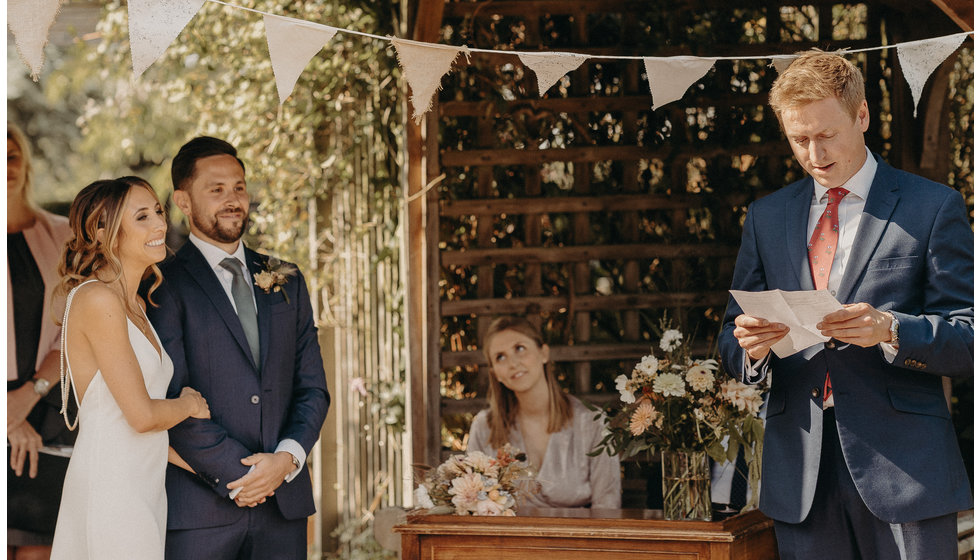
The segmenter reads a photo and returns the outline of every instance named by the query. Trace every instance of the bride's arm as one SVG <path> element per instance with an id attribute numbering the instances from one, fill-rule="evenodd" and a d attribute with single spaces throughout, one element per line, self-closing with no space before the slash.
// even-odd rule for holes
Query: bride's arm
<path id="1" fill-rule="evenodd" d="M 176 466 L 188 471 L 192 473 L 196 473 L 193 469 L 172 447 L 168 447 L 168 462 Z"/>
<path id="2" fill-rule="evenodd" d="M 95 364 L 88 377 L 82 384 L 83 393 L 96 370 L 100 371 L 108 388 L 130 426 L 140 433 L 166 430 L 189 417 L 206 418 L 210 417 L 207 404 L 197 391 L 186 387 L 177 399 L 151 399 L 148 395 L 140 366 L 130 341 L 125 308 L 119 296 L 106 285 L 97 284 L 76 294 L 69 324 L 69 337 L 72 330 L 83 336 L 68 340 L 72 353 L 79 356 L 80 360 L 72 360 L 77 364 Z"/>

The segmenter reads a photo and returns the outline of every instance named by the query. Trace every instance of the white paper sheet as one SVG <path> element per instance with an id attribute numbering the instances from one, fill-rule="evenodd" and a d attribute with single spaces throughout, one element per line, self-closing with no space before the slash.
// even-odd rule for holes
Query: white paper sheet
<path id="1" fill-rule="evenodd" d="M 815 325 L 828 314 L 844 307 L 826 290 L 789 291 L 777 290 L 754 292 L 730 290 L 730 292 L 745 314 L 764 319 L 772 323 L 780 323 L 790 328 L 789 333 L 771 348 L 777 356 L 783 358 L 813 345 L 825 342 L 830 338 L 821 335 Z"/>

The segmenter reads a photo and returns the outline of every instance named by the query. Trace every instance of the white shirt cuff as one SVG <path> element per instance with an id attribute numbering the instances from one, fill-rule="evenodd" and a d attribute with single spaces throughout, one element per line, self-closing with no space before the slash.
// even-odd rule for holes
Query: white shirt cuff
<path id="1" fill-rule="evenodd" d="M 230 500 L 235 500 L 238 494 L 242 491 L 243 487 L 238 487 L 230 491 L 229 496 Z M 255 466 L 253 464 L 249 469 L 247 473 L 248 474 L 249 474 L 254 470 Z"/>
<path id="2" fill-rule="evenodd" d="M 760 360 L 754 361 L 748 356 L 747 352 L 743 352 L 744 359 L 743 363 L 742 382 L 748 384 L 758 383 L 767 375 L 769 360 L 771 354 L 767 354 L 766 357 Z"/>
<path id="3" fill-rule="evenodd" d="M 300 466 L 289 473 L 285 478 L 285 482 L 291 482 L 301 471 L 306 462 L 307 454 L 301 445 L 293 439 L 283 439 L 277 446 L 275 452 L 285 451 L 297 458 Z"/>
<path id="4" fill-rule="evenodd" d="M 887 342 L 882 342 L 878 344 L 884 355 L 885 360 L 889 363 L 893 364 L 896 358 L 898 353 L 898 349 Z"/>

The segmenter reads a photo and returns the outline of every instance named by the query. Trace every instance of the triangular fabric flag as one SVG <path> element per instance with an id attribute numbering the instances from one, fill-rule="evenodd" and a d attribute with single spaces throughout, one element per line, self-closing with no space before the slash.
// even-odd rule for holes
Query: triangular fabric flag
<path id="1" fill-rule="evenodd" d="M 7 19 L 10 30 L 14 36 L 17 50 L 22 60 L 31 71 L 31 77 L 36 83 L 44 62 L 44 48 L 47 44 L 50 29 L 60 10 L 62 0 L 7 0 Z"/>
<path id="2" fill-rule="evenodd" d="M 522 63 L 534 72 L 538 84 L 539 96 L 543 97 L 546 91 L 556 83 L 563 76 L 579 67 L 583 62 L 587 60 L 588 56 L 579 54 L 562 52 L 534 53 L 523 52 L 517 54 Z"/>
<path id="3" fill-rule="evenodd" d="M 413 118 L 416 124 L 420 124 L 425 113 L 430 110 L 434 94 L 440 87 L 441 78 L 449 72 L 454 61 L 462 51 L 469 60 L 469 49 L 465 47 L 421 43 L 403 39 L 391 38 L 391 42 L 395 48 L 399 63 L 405 74 L 406 79 L 412 91 L 411 100 L 414 109 Z"/>
<path id="4" fill-rule="evenodd" d="M 777 55 L 772 57 L 771 58 L 771 64 L 776 70 L 779 75 L 794 61 L 799 57 L 796 55 Z"/>
<path id="5" fill-rule="evenodd" d="M 676 56 L 672 57 L 643 58 L 653 102 L 653 110 L 666 104 L 680 99 L 691 85 L 706 74 L 713 65 L 716 59 L 691 56 Z"/>
<path id="6" fill-rule="evenodd" d="M 263 14 L 269 50 L 280 101 L 282 105 L 292 92 L 298 78 L 314 55 L 337 34 L 339 29 L 292 18 Z"/>
<path id="7" fill-rule="evenodd" d="M 134 76 L 138 77 L 161 56 L 203 5 L 206 0 L 129 0 L 128 9 L 130 40 Z"/>
<path id="8" fill-rule="evenodd" d="M 914 103 L 913 117 L 917 116 L 917 106 L 926 82 L 936 68 L 952 54 L 963 42 L 967 34 L 958 34 L 936 38 L 897 44 L 897 52 L 901 68 L 910 87 Z"/>

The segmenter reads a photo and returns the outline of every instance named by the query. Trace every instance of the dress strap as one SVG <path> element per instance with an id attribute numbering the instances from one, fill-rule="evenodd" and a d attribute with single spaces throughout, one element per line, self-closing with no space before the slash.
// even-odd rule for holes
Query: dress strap
<path id="1" fill-rule="evenodd" d="M 71 375 L 70 363 L 69 362 L 66 375 L 67 349 L 67 331 L 69 314 L 72 301 L 79 288 L 91 282 L 98 281 L 94 278 L 85 281 L 74 287 L 68 294 L 66 299 L 64 316 L 62 323 L 60 361 L 60 384 L 62 400 L 62 407 L 60 412 L 63 416 L 67 427 L 71 431 L 75 430 L 78 424 L 79 419 L 77 414 L 74 422 L 71 422 L 68 417 L 69 379 Z M 75 397 L 76 405 L 80 407 L 76 392 Z M 73 378 L 71 382 L 73 387 Z"/>

